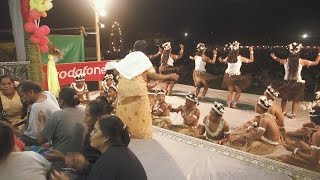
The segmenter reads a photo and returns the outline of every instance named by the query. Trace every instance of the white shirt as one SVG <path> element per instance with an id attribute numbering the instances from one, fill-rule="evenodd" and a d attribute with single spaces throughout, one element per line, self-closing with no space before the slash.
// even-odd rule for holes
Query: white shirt
<path id="1" fill-rule="evenodd" d="M 51 92 L 47 91 L 43 91 L 43 92 L 47 97 L 48 98 L 44 101 L 39 103 L 36 102 L 32 104 L 29 119 L 29 125 L 25 132 L 24 133 L 25 135 L 30 137 L 34 139 L 36 139 L 38 134 L 39 127 L 38 114 L 41 109 L 45 114 L 46 116 L 47 121 L 52 113 L 57 111 L 61 109 L 60 108 L 57 100 L 53 94 Z"/>
<path id="2" fill-rule="evenodd" d="M 3 180 L 46 180 L 46 176 L 50 169 L 51 164 L 42 156 L 41 155 L 31 151 L 26 151 L 22 152 L 14 152 L 10 153 L 6 160 L 0 164 L 0 179 Z"/>
<path id="3" fill-rule="evenodd" d="M 195 56 L 195 70 L 198 71 L 206 71 L 205 66 L 206 66 L 206 62 L 204 62 L 202 56 Z"/>
<path id="4" fill-rule="evenodd" d="M 174 66 L 174 60 L 171 56 L 171 54 L 169 54 L 169 57 L 167 61 L 167 65 L 170 66 Z M 163 55 L 162 53 L 161 57 L 161 59 Z"/>
<path id="5" fill-rule="evenodd" d="M 301 62 L 300 64 L 301 60 L 302 59 L 299 59 L 299 63 L 297 73 L 295 79 L 296 81 L 297 79 L 297 82 L 305 83 L 305 80 L 303 80 L 301 75 L 302 67 Z M 284 80 L 288 80 L 289 78 L 289 69 L 288 58 L 287 61 L 284 65 L 285 73 Z"/>
<path id="6" fill-rule="evenodd" d="M 237 57 L 237 62 L 235 63 L 228 63 L 228 66 L 226 70 L 225 71 L 226 74 L 233 75 L 241 75 L 241 71 L 240 71 L 242 64 L 241 59 L 240 61 L 240 56 Z"/>

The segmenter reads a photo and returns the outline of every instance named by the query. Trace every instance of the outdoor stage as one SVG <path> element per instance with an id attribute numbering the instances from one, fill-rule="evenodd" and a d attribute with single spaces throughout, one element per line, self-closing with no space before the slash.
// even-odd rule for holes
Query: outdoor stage
<path id="1" fill-rule="evenodd" d="M 320 174 L 304 169 L 286 164 L 263 157 L 250 154 L 223 146 L 173 132 L 162 128 L 154 127 L 153 139 L 143 140 L 133 139 L 129 146 L 142 162 L 150 180 L 173 180 L 177 180 L 228 179 L 228 180 L 235 179 L 250 179 L 254 180 L 259 179 L 282 179 L 320 179 Z M 242 94 L 238 105 L 240 109 L 233 109 L 227 108 L 224 118 L 229 124 L 232 130 L 255 116 L 254 108 L 258 95 L 246 94 Z M 202 123 L 203 117 L 209 113 L 211 106 L 213 100 L 226 104 L 226 92 L 221 90 L 209 89 L 206 100 L 206 102 L 200 102 L 199 107 L 201 111 L 201 115 L 199 123 Z M 174 88 L 173 95 L 166 97 L 166 101 L 174 107 L 184 104 L 185 100 L 185 96 L 188 92 L 193 91 L 195 87 L 177 84 Z M 290 131 L 300 127 L 304 123 L 309 121 L 308 112 L 300 110 L 295 119 L 285 119 L 286 129 Z M 172 113 L 171 118 L 175 124 L 182 123 L 182 118 L 177 113 Z M 272 155 L 288 154 L 292 154 L 283 148 Z M 160 89 L 160 86 L 153 89 Z"/>

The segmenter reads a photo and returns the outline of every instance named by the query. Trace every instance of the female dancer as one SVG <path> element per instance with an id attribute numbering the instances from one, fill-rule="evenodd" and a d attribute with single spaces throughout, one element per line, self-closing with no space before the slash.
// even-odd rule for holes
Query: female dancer
<path id="1" fill-rule="evenodd" d="M 224 59 L 219 58 L 219 61 L 228 64 L 228 66 L 225 72 L 223 80 L 224 84 L 227 86 L 228 90 L 227 103 L 229 107 L 233 108 L 237 108 L 237 106 L 236 105 L 240 97 L 241 93 L 241 91 L 250 85 L 250 80 L 244 76 L 241 76 L 241 72 L 240 70 L 243 62 L 244 63 L 253 63 L 254 61 L 254 52 L 252 47 L 249 48 L 250 53 L 250 57 L 249 59 L 244 57 L 239 54 L 239 45 L 240 43 L 236 41 L 232 42 L 234 43 L 229 43 L 230 45 L 230 50 L 228 56 Z M 233 92 L 236 91 L 233 102 L 232 100 Z"/>
<path id="2" fill-rule="evenodd" d="M 155 58 L 161 54 L 161 64 L 159 68 L 159 72 L 162 74 L 166 74 L 175 73 L 178 71 L 178 67 L 176 67 L 174 66 L 174 62 L 182 58 L 183 56 L 184 49 L 184 45 L 180 44 L 180 50 L 179 55 L 173 54 L 172 51 L 171 42 L 167 42 L 162 45 L 163 49 L 163 51 L 161 50 L 155 55 L 150 56 L 152 60 L 154 58 Z M 166 95 L 171 95 L 172 90 L 176 81 L 168 80 L 163 82 L 165 82 L 165 86 L 164 89 L 166 93 Z"/>
<path id="3" fill-rule="evenodd" d="M 195 61 L 195 68 L 193 72 L 193 78 L 196 89 L 196 96 L 197 96 L 199 100 L 204 98 L 208 90 L 208 83 L 206 77 L 206 68 L 205 70 L 206 63 L 209 63 L 214 64 L 216 60 L 217 55 L 217 51 L 213 49 L 213 59 L 211 59 L 205 55 L 205 53 L 207 49 L 205 45 L 206 44 L 200 43 L 197 46 L 197 52 L 196 52 L 194 57 L 190 56 L 190 60 L 191 59 Z M 205 87 L 204 88 L 201 97 L 199 97 L 201 86 Z"/>
<path id="4" fill-rule="evenodd" d="M 305 66 L 314 66 L 318 64 L 320 60 L 320 51 L 315 61 L 305 60 L 307 59 L 301 59 L 299 53 L 302 47 L 302 45 L 295 42 L 288 46 L 290 54 L 287 59 L 278 58 L 274 53 L 270 54 L 273 59 L 283 65 L 285 70 L 284 83 L 278 90 L 282 98 L 281 103 L 282 110 L 284 114 L 290 118 L 295 118 L 298 110 L 298 106 L 299 102 L 303 99 L 304 95 L 304 91 L 305 81 L 302 79 L 301 74 L 302 68 Z M 292 110 L 291 114 L 286 114 L 286 107 L 287 101 L 293 101 L 292 106 Z"/>

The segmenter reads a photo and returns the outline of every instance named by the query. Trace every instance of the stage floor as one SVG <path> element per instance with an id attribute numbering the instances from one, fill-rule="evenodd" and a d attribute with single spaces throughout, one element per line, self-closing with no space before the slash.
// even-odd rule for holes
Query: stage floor
<path id="1" fill-rule="evenodd" d="M 164 129 L 154 127 L 154 132 L 153 139 L 147 140 L 141 140 L 133 139 L 129 146 L 142 162 L 150 180 L 167 179 L 234 179 L 290 179 L 288 175 L 297 178 L 301 176 L 303 180 L 306 177 L 313 179 L 320 179 L 320 174 L 271 160 L 266 158 L 253 155 L 215 144 L 169 131 Z M 224 118 L 229 124 L 232 130 L 245 122 L 252 119 L 255 115 L 254 108 L 256 102 L 259 96 L 257 95 L 243 93 L 238 104 L 238 109 L 227 108 Z M 226 105 L 226 91 L 213 89 L 209 89 L 206 98 L 204 102 L 200 101 L 198 108 L 201 112 L 199 123 L 202 123 L 204 116 L 208 115 L 213 101 L 217 101 Z M 166 102 L 170 104 L 174 107 L 184 104 L 185 100 L 185 95 L 189 92 L 194 92 L 195 88 L 191 86 L 176 84 L 171 96 L 166 96 Z M 296 119 L 285 118 L 285 124 L 287 131 L 295 130 L 305 123 L 309 121 L 308 112 L 299 110 Z M 182 119 L 180 114 L 172 113 L 171 118 L 174 124 L 182 124 Z M 273 155 L 292 154 L 283 148 L 272 154 Z M 98 95 L 97 92 L 91 92 L 91 99 Z M 161 84 L 153 89 L 161 89 Z M 288 111 L 292 104 L 288 103 Z"/>

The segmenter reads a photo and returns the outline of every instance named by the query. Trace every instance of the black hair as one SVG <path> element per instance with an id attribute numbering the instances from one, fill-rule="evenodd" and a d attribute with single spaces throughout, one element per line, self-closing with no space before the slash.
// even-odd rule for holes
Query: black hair
<path id="1" fill-rule="evenodd" d="M 105 117 L 102 118 L 98 120 L 99 125 L 102 132 L 104 136 L 109 138 L 109 143 L 110 141 L 111 146 L 128 146 L 128 145 L 130 141 L 130 136 L 128 130 L 128 129 L 124 124 L 119 117 L 112 115 L 111 116 Z"/>
<path id="2" fill-rule="evenodd" d="M 8 78 L 13 84 L 15 80 L 13 76 L 9 75 L 4 75 L 0 76 L 0 84 L 2 80 L 6 78 Z"/>
<path id="3" fill-rule="evenodd" d="M 228 63 L 237 63 L 238 59 L 237 58 L 239 54 L 239 50 L 230 50 L 227 57 L 228 57 L 227 60 Z"/>
<path id="4" fill-rule="evenodd" d="M 14 132 L 12 128 L 7 124 L 1 121 L 0 122 L 0 157 L 0 163 L 5 160 L 12 151 L 14 147 L 15 142 L 14 141 Z"/>
<path id="5" fill-rule="evenodd" d="M 140 51 L 146 54 L 147 53 L 148 43 L 144 40 L 137 40 L 135 43 L 133 49 L 134 47 L 134 51 Z"/>
<path id="6" fill-rule="evenodd" d="M 111 103 L 109 102 L 105 96 L 98 96 L 97 98 L 89 103 L 89 112 L 90 116 L 97 117 L 107 114 L 111 114 L 112 110 L 113 112 L 113 107 Z"/>
<path id="7" fill-rule="evenodd" d="M 297 74 L 299 63 L 300 56 L 298 52 L 297 54 L 290 54 L 288 57 L 288 61 L 289 71 L 288 80 L 295 80 L 297 78 Z"/>
<path id="8" fill-rule="evenodd" d="M 316 124 L 316 125 L 320 125 L 320 106 L 316 106 L 314 107 L 313 108 L 314 112 L 310 112 L 310 120 Z"/>
<path id="9" fill-rule="evenodd" d="M 18 86 L 17 88 L 23 90 L 21 91 L 25 93 L 27 92 L 34 91 L 36 93 L 40 93 L 42 90 L 40 86 L 40 85 L 35 82 L 31 80 L 28 80 L 21 82 Z"/>
<path id="10" fill-rule="evenodd" d="M 80 104 L 80 100 L 75 89 L 69 87 L 65 87 L 61 89 L 59 95 L 59 99 L 61 100 L 69 106 L 72 107 L 74 107 Z"/>

